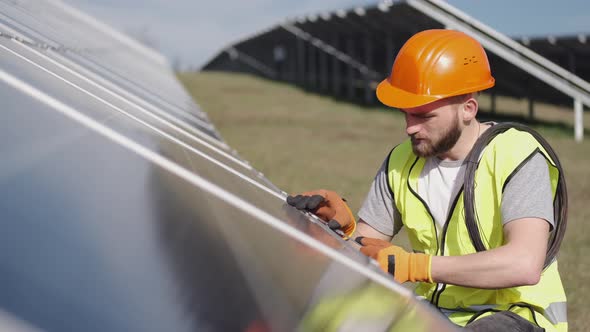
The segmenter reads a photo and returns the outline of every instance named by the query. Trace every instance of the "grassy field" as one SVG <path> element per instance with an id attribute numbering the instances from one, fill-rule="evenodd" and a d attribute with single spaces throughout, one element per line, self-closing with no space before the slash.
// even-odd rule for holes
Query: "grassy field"
<path id="1" fill-rule="evenodd" d="M 360 207 L 375 173 L 390 149 L 405 138 L 404 130 L 405 126 L 402 114 L 382 108 L 365 108 L 309 93 L 294 87 L 245 75 L 218 73 L 186 73 L 178 76 L 203 110 L 209 114 L 210 118 L 229 145 L 238 151 L 240 155 L 286 192 L 294 193 L 319 188 L 328 188 L 336 191 L 348 199 L 352 209 L 356 211 Z M 570 331 L 590 331 L 590 322 L 585 320 L 586 306 L 584 299 L 590 297 L 590 286 L 586 281 L 590 280 L 590 223 L 586 225 L 585 220 L 590 220 L 590 210 L 586 205 L 590 200 L 590 136 L 582 143 L 574 143 L 571 132 L 549 123 L 535 126 L 555 148 L 564 166 L 568 187 L 570 209 L 567 232 L 559 257 L 561 274 L 568 297 L 568 310 Z M 535 113 L 542 119 L 563 121 L 571 124 L 571 111 L 541 104 Z M 496 104 L 513 112 L 526 114 L 526 104 L 517 100 L 504 100 Z M 586 131 L 588 127 L 590 114 L 586 114 Z"/>

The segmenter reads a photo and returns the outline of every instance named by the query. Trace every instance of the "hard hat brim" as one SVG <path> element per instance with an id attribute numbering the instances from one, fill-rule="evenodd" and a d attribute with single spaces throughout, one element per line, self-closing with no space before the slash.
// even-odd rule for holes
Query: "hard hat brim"
<path id="1" fill-rule="evenodd" d="M 445 96 L 429 96 L 413 94 L 398 88 L 391 85 L 388 78 L 377 85 L 376 94 L 380 102 L 387 106 L 402 109 L 412 108 L 422 106 L 443 98 Z"/>
<path id="2" fill-rule="evenodd" d="M 387 106 L 402 109 L 414 108 L 428 104 L 438 100 L 454 96 L 472 92 L 482 91 L 490 88 L 495 85 L 495 79 L 491 76 L 488 81 L 480 85 L 457 91 L 451 94 L 443 95 L 424 95 L 414 94 L 398 88 L 392 85 L 388 78 L 384 80 L 377 86 L 376 93 L 378 99 Z"/>

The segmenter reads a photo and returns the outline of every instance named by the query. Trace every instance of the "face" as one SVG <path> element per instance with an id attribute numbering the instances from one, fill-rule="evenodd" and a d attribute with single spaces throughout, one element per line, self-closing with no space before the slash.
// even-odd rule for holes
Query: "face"
<path id="1" fill-rule="evenodd" d="M 415 108 L 409 109 L 405 109 L 406 123 L 406 131 L 411 139 L 413 151 L 418 157 L 427 157 L 436 156 L 445 153 L 454 147 L 461 135 L 462 131 L 461 123 L 459 119 L 459 111 L 462 104 L 452 103 L 448 100 L 440 100 L 429 104 Z"/>

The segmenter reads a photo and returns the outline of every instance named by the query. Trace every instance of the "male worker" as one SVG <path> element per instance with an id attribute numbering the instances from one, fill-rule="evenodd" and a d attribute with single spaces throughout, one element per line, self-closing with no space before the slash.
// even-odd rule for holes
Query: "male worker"
<path id="1" fill-rule="evenodd" d="M 428 30 L 416 34 L 407 41 L 397 55 L 390 76 L 379 84 L 376 94 L 380 102 L 405 112 L 406 132 L 410 138 L 392 149 L 378 172 L 360 211 L 358 224 L 343 200 L 333 191 L 319 190 L 288 198 L 289 204 L 314 213 L 329 223 L 331 228 L 340 228 L 361 245 L 361 252 L 376 259 L 384 271 L 389 272 L 399 282 L 419 282 L 415 292 L 436 306 L 454 323 L 474 331 L 567 331 L 566 300 L 555 259 L 544 266 L 550 233 L 556 226 L 553 201 L 559 185 L 565 186 L 558 166 L 535 137 L 527 131 L 510 128 L 494 136 L 475 158 L 476 170 L 472 183 L 475 226 L 467 227 L 464 183 L 465 161 L 479 137 L 498 124 L 479 122 L 476 118 L 478 107 L 476 93 L 494 85 L 485 51 L 477 41 L 463 33 L 450 30 Z M 390 242 L 403 225 L 406 229 L 414 252 L 410 253 Z M 472 237 L 477 235 L 485 248 L 477 251 Z M 469 234 L 472 227 L 476 227 L 475 235 Z"/>

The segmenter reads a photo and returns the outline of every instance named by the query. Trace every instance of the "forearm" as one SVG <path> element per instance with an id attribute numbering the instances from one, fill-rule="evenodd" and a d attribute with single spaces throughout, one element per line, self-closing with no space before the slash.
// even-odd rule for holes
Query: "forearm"
<path id="1" fill-rule="evenodd" d="M 506 245 L 493 249 L 473 254 L 460 256 L 436 256 L 432 258 L 431 274 L 434 282 L 477 288 L 504 288 L 537 284 L 542 268 L 542 261 L 537 257 L 533 257 L 527 252 L 527 248 Z"/>

